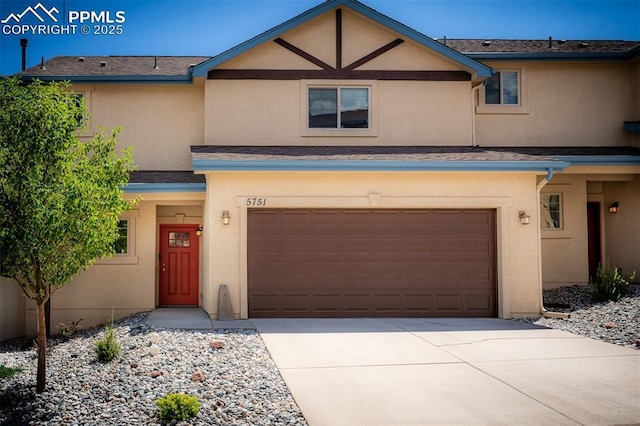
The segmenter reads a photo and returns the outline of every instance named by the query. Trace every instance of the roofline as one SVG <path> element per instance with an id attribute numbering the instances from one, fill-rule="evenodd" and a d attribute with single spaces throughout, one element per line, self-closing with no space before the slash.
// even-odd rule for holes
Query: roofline
<path id="1" fill-rule="evenodd" d="M 564 61 L 569 60 L 592 61 L 626 61 L 638 56 L 639 50 L 635 48 L 630 51 L 624 52 L 547 52 L 543 53 L 537 52 L 533 53 L 519 52 L 466 52 L 465 55 L 471 58 L 481 60 L 543 60 L 548 61 L 559 60 Z"/>
<path id="2" fill-rule="evenodd" d="M 312 19 L 338 7 L 343 6 L 351 9 L 380 24 L 385 26 L 408 38 L 421 44 L 475 71 L 478 77 L 489 77 L 493 74 L 491 68 L 453 49 L 448 47 L 417 31 L 355 0 L 328 0 L 279 25 L 220 54 L 196 66 L 193 70 L 193 76 L 200 77 L 206 77 L 209 70 L 255 47 L 278 37 L 285 32 L 307 22 Z"/>
<path id="3" fill-rule="evenodd" d="M 193 80 L 191 71 L 188 75 L 168 76 L 130 75 L 107 75 L 99 76 L 93 75 L 89 76 L 63 75 L 59 76 L 45 75 L 22 74 L 17 76 L 22 80 L 27 81 L 32 81 L 37 79 L 45 82 L 56 81 L 68 81 L 72 83 L 102 83 L 125 84 L 138 84 L 142 83 L 151 84 L 190 84 Z"/>
<path id="4" fill-rule="evenodd" d="M 640 165 L 640 156 L 628 155 L 579 155 L 577 156 L 553 156 L 553 158 L 570 163 L 571 166 L 636 166 Z"/>
<path id="5" fill-rule="evenodd" d="M 542 172 L 547 173 L 549 168 L 559 172 L 568 167 L 569 163 L 562 161 L 430 161 L 402 161 L 326 160 L 253 160 L 241 161 L 219 160 L 209 160 L 193 159 L 192 163 L 194 172 L 221 171 L 441 171 L 515 171 L 519 172 L 526 171 Z"/>
<path id="6" fill-rule="evenodd" d="M 123 188 L 125 193 L 159 193 L 192 192 L 206 192 L 206 183 L 129 183 Z"/>

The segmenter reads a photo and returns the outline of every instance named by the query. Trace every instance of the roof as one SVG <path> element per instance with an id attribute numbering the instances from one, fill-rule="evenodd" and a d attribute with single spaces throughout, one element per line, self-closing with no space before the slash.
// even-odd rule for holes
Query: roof
<path id="1" fill-rule="evenodd" d="M 277 38 L 284 33 L 318 16 L 340 7 L 346 7 L 396 32 L 401 35 L 441 54 L 465 68 L 473 71 L 480 77 L 489 77 L 492 72 L 491 68 L 477 61 L 489 59 L 554 60 L 627 60 L 640 56 L 640 41 L 602 40 L 543 40 L 471 39 L 433 39 L 355 0 L 328 0 L 269 30 L 214 57 L 206 56 L 57 56 L 45 62 L 44 67 L 37 65 L 17 74 L 27 79 L 36 78 L 44 80 L 69 80 L 73 82 L 105 82 L 126 83 L 130 82 L 171 83 L 190 83 L 193 76 L 206 77 L 209 70 L 261 44 Z"/>
<path id="2" fill-rule="evenodd" d="M 280 146 L 191 146 L 193 168 L 195 172 L 212 171 L 360 171 L 517 171 L 535 171 L 546 172 L 550 167 L 560 171 L 570 164 L 553 157 L 520 152 L 506 148 L 486 148 L 459 146 L 454 147 L 412 146 Z"/>
<path id="3" fill-rule="evenodd" d="M 396 32 L 401 35 L 441 54 L 465 68 L 472 70 L 479 77 L 490 77 L 492 73 L 491 68 L 474 60 L 395 20 L 355 0 L 329 0 L 265 32 L 202 63 L 194 69 L 194 76 L 205 77 L 209 70 L 259 45 L 277 38 L 284 33 L 309 21 L 325 13 L 340 7 L 346 7 Z"/>
<path id="4" fill-rule="evenodd" d="M 604 40 L 529 40 L 495 39 L 441 39 L 440 42 L 470 57 L 477 59 L 499 59 L 503 58 L 514 59 L 570 59 L 574 58 L 587 59 L 610 59 L 627 60 L 640 55 L 640 41 Z"/>
<path id="5" fill-rule="evenodd" d="M 196 175 L 191 171 L 133 171 L 130 176 L 130 183 L 204 183 L 205 181 L 204 177 L 200 175 Z"/>
<path id="6" fill-rule="evenodd" d="M 135 171 L 131 173 L 129 184 L 123 189 L 127 193 L 147 193 L 170 192 L 203 192 L 207 189 L 204 176 L 195 174 L 191 171 Z"/>
<path id="7" fill-rule="evenodd" d="M 48 78 L 58 80 L 62 79 L 91 81 L 98 80 L 102 81 L 109 80 L 120 82 L 127 81 L 190 81 L 193 67 L 205 61 L 211 57 L 195 56 L 59 56 L 44 62 L 44 67 L 37 65 L 19 73 L 18 75 L 30 78 L 39 78 L 44 80 Z"/>

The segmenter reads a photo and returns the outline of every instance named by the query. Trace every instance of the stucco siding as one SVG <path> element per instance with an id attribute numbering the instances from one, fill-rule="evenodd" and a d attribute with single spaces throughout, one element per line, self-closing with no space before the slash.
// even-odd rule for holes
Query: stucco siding
<path id="1" fill-rule="evenodd" d="M 534 315 L 539 312 L 539 293 L 537 222 L 533 214 L 537 206 L 534 174 L 454 173 L 298 173 L 272 172 L 224 173 L 207 174 L 207 203 L 204 214 L 208 218 L 206 243 L 208 247 L 203 262 L 204 281 L 210 283 L 209 292 L 203 297 L 210 302 L 204 308 L 215 318 L 217 311 L 217 290 L 222 283 L 229 286 L 235 316 L 247 317 L 246 241 L 247 237 L 247 197 L 265 198 L 265 207 L 276 208 L 404 208 L 428 209 L 449 208 L 484 208 L 497 209 L 497 255 L 499 316 L 508 317 Z M 519 209 L 532 213 L 532 225 L 522 225 L 518 219 Z M 219 219 L 223 210 L 231 211 L 231 224 L 224 226 Z"/>
<path id="2" fill-rule="evenodd" d="M 544 289 L 575 284 L 589 283 L 587 202 L 596 202 L 600 204 L 601 260 L 621 268 L 627 272 L 640 271 L 640 230 L 637 225 L 640 214 L 640 180 L 637 175 L 625 174 L 601 174 L 558 174 L 542 189 L 542 193 L 562 194 L 562 226 L 558 229 L 542 230 L 542 276 Z M 618 213 L 610 214 L 607 208 L 614 202 L 618 202 L 620 206 Z"/>
<path id="3" fill-rule="evenodd" d="M 633 103 L 631 86 L 631 67 L 629 63 L 603 63 L 581 62 L 569 63 L 547 62 L 486 62 L 497 70 L 521 70 L 521 108 L 502 106 L 479 107 L 477 118 L 477 135 L 479 143 L 484 146 L 623 146 L 628 144 L 628 137 L 624 130 L 623 121 L 632 115 Z"/>
<path id="4" fill-rule="evenodd" d="M 586 209 L 587 197 L 587 182 L 584 176 L 556 175 L 551 182 L 542 188 L 542 194 L 560 194 L 562 201 L 562 223 L 560 229 L 541 230 L 542 246 L 542 278 L 545 288 L 588 282 L 587 221 Z"/>
<path id="5" fill-rule="evenodd" d="M 205 144 L 212 145 L 378 145 L 396 146 L 413 145 L 471 145 L 471 87 L 469 82 L 345 81 L 334 81 L 335 85 L 376 84 L 370 102 L 372 129 L 369 136 L 345 136 L 345 132 L 322 132 L 324 136 L 311 136 L 306 133 L 306 83 L 298 81 L 230 80 L 208 80 L 206 84 L 205 105 Z"/>
<path id="6" fill-rule="evenodd" d="M 4 341 L 25 335 L 24 334 L 25 306 L 25 298 L 22 294 L 17 284 L 14 280 L 8 278 L 0 277 L 0 341 Z"/>
<path id="7" fill-rule="evenodd" d="M 134 160 L 141 170 L 190 170 L 189 145 L 202 144 L 204 132 L 204 114 L 203 109 L 204 89 L 199 83 L 194 85 L 113 85 L 77 86 L 73 89 L 86 95 L 88 105 L 88 111 L 91 117 L 90 127 L 86 133 L 90 137 L 101 127 L 109 131 L 114 127 L 122 127 L 118 140 L 120 147 L 132 146 L 134 150 Z"/>
<path id="8" fill-rule="evenodd" d="M 622 182 L 606 182 L 602 184 L 605 196 L 604 202 L 605 207 L 614 202 L 619 202 L 620 206 L 617 214 L 605 213 L 605 223 L 606 257 L 612 265 L 622 268 L 626 275 L 634 271 L 640 274 L 640 175 L 635 175 L 634 180 Z M 636 276 L 635 282 L 640 282 L 640 276 Z"/>

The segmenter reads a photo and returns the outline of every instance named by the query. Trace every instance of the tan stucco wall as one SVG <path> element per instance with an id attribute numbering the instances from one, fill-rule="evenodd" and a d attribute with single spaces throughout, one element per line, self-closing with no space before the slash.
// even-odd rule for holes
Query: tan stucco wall
<path id="1" fill-rule="evenodd" d="M 625 121 L 640 121 L 640 58 L 636 58 L 631 65 L 631 98 L 632 102 L 631 111 L 628 117 L 625 118 Z M 640 132 L 628 132 L 628 137 L 630 145 L 640 148 Z"/>
<path id="2" fill-rule="evenodd" d="M 608 206 L 616 200 L 620 205 L 618 213 L 612 214 L 606 213 L 604 217 L 606 233 L 605 232 L 606 255 L 611 265 L 622 268 L 625 274 L 635 271 L 640 275 L 640 175 L 636 175 L 632 181 L 618 182 L 603 182 L 604 200 L 604 205 Z M 640 282 L 640 276 L 636 276 L 635 282 Z"/>
<path id="3" fill-rule="evenodd" d="M 307 113 L 304 98 L 307 89 L 304 82 L 296 81 L 228 80 L 208 80 L 206 84 L 205 105 L 205 145 L 214 145 L 400 145 L 469 146 L 471 142 L 471 86 L 469 82 L 419 82 L 395 81 L 361 82 L 375 85 L 375 96 L 370 101 L 372 112 L 372 125 L 376 130 L 369 136 L 343 136 L 346 132 L 334 132 L 332 137 L 303 135 Z M 354 85 L 354 81 L 334 81 L 333 84 Z"/>
<path id="4" fill-rule="evenodd" d="M 209 292 L 204 295 L 204 307 L 215 319 L 217 310 L 217 292 L 221 283 L 229 286 L 234 312 L 237 317 L 247 317 L 246 237 L 247 233 L 247 197 L 265 197 L 267 208 L 489 208 L 497 210 L 497 275 L 499 290 L 499 316 L 507 317 L 536 315 L 540 310 L 540 290 L 538 268 L 537 222 L 534 214 L 536 207 L 536 175 L 521 173 L 368 173 L 320 173 L 250 172 L 240 173 L 220 172 L 207 175 L 208 190 L 205 211 L 206 234 L 203 240 L 207 247 L 203 259 L 203 279 L 209 283 Z M 522 225 L 518 218 L 518 210 L 524 210 L 532 214 L 532 225 Z M 221 223 L 220 217 L 223 210 L 231 211 L 231 223 L 226 226 Z"/>
<path id="5" fill-rule="evenodd" d="M 624 130 L 623 122 L 632 114 L 633 103 L 631 85 L 631 64 L 614 62 L 606 63 L 580 62 L 573 63 L 557 62 L 489 62 L 485 63 L 497 69 L 520 69 L 524 71 L 522 78 L 522 108 L 503 107 L 477 108 L 480 113 L 476 116 L 478 143 L 483 146 L 622 146 L 628 144 L 628 136 Z"/>
<path id="6" fill-rule="evenodd" d="M 100 126 L 109 131 L 114 127 L 121 127 L 122 131 L 117 138 L 121 147 L 132 146 L 134 150 L 134 160 L 141 170 L 191 170 L 189 145 L 202 144 L 204 132 L 203 87 L 201 82 L 197 84 L 173 85 L 111 85 L 75 86 L 74 90 L 85 94 L 91 119 L 89 128 L 86 134 L 92 136 Z"/>
<path id="7" fill-rule="evenodd" d="M 587 182 L 585 176 L 579 175 L 555 175 L 551 182 L 542 188 L 542 193 L 560 193 L 562 197 L 562 217 L 563 225 L 562 229 L 541 230 L 542 248 L 542 277 L 544 288 L 550 288 L 588 282 L 587 220 L 586 204 L 587 200 Z"/>
<path id="8" fill-rule="evenodd" d="M 22 295 L 16 282 L 8 278 L 0 277 L 0 342 L 14 338 L 19 337 L 24 335 L 25 305 L 25 297 Z"/>
<path id="9" fill-rule="evenodd" d="M 88 327 L 103 324 L 110 318 L 112 307 L 116 319 L 141 311 L 154 309 L 157 305 L 157 274 L 158 232 L 160 223 L 202 223 L 203 193 L 187 193 L 181 194 L 160 193 L 156 194 L 143 194 L 144 200 L 135 209 L 124 214 L 123 218 L 129 218 L 131 242 L 129 255 L 100 260 L 87 270 L 79 274 L 63 287 L 53 294 L 51 305 L 51 333 L 57 333 L 59 323 L 65 323 L 82 319 L 81 326 Z M 26 315 L 26 334 L 36 334 L 36 320 L 35 305 L 28 303 Z"/>
<path id="10" fill-rule="evenodd" d="M 589 281 L 588 248 L 587 202 L 599 202 L 601 209 L 601 248 L 603 260 L 630 272 L 634 270 L 640 271 L 640 228 L 638 227 L 640 219 L 640 174 L 623 173 L 627 168 L 608 168 L 612 173 L 596 173 L 574 174 L 574 168 L 567 169 L 567 173 L 555 175 L 550 183 L 543 187 L 542 193 L 561 193 L 563 208 L 562 212 L 564 228 L 556 230 L 542 230 L 542 276 L 544 289 L 577 284 L 584 284 Z M 617 200 L 621 206 L 617 214 L 609 214 L 608 207 Z M 582 168 L 585 172 L 593 171 L 597 168 Z"/>

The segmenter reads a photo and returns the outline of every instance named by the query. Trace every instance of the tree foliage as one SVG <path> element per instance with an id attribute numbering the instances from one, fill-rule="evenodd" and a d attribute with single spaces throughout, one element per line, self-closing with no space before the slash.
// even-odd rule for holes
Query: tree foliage
<path id="1" fill-rule="evenodd" d="M 74 275 L 92 265 L 98 258 L 114 254 L 114 243 L 119 237 L 117 226 L 119 215 L 136 204 L 138 200 L 125 200 L 122 187 L 128 183 L 133 166 L 131 149 L 124 149 L 119 156 L 115 153 L 117 128 L 106 136 L 102 131 L 89 140 L 80 137 L 79 125 L 85 114 L 85 105 L 65 82 L 44 83 L 36 81 L 26 84 L 15 78 L 0 80 L 0 275 L 14 279 L 26 297 L 35 300 L 38 306 L 39 336 L 45 321 L 39 317 L 41 309 L 54 291 L 67 283 Z M 44 375 L 41 387 L 39 370 L 38 391 L 44 391 Z"/>

